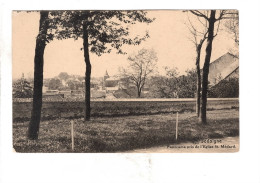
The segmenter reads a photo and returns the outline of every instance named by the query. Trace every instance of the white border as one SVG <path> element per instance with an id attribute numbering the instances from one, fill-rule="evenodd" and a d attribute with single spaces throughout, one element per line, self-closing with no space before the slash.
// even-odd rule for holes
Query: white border
<path id="1" fill-rule="evenodd" d="M 90 1 L 76 0 L 56 1 L 50 0 L 38 1 L 34 0 L 22 1 L 17 0 L 15 1 L 0 1 L 0 32 L 1 86 L 1 95 L 0 154 L 0 182 L 39 183 L 46 183 L 53 182 L 57 183 L 76 182 L 160 182 L 189 182 L 210 183 L 216 182 L 243 183 L 248 182 L 253 183 L 260 182 L 260 159 L 259 106 L 259 82 L 260 66 L 259 55 L 260 49 L 259 45 L 260 41 L 260 0 L 244 1 L 244 3 L 235 0 L 201 1 L 190 1 L 184 0 L 176 2 L 172 1 L 142 1 L 138 0 L 124 1 Z M 11 10 L 69 9 L 184 9 L 189 9 L 240 9 L 240 84 L 241 88 L 240 93 L 240 113 L 241 147 L 240 152 L 228 154 L 26 154 L 12 153 L 12 123 L 11 118 L 12 114 L 11 97 L 11 73 L 12 69 L 11 50 Z"/>

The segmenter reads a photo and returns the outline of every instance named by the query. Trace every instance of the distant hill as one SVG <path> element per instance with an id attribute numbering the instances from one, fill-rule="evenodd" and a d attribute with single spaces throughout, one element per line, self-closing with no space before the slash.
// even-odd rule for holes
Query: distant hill
<path id="1" fill-rule="evenodd" d="M 222 80 L 232 78 L 239 78 L 239 62 L 238 58 L 231 54 L 231 53 L 227 53 L 225 54 L 214 61 L 210 63 L 209 70 L 209 75 L 208 79 L 210 87 L 211 86 L 213 86 L 217 84 Z"/>

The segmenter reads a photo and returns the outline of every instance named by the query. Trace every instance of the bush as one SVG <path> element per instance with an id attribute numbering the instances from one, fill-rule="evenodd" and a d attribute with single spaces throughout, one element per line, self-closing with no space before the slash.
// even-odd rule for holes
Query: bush
<path id="1" fill-rule="evenodd" d="M 221 81 L 216 85 L 209 89 L 208 97 L 219 98 L 235 98 L 239 97 L 239 80 L 236 78 L 231 78 L 228 80 L 223 80 Z"/>
<path id="2" fill-rule="evenodd" d="M 32 98 L 33 94 L 33 89 L 29 82 L 27 81 L 22 77 L 22 78 L 18 80 L 14 83 L 13 84 L 13 97 L 16 98 Z"/>

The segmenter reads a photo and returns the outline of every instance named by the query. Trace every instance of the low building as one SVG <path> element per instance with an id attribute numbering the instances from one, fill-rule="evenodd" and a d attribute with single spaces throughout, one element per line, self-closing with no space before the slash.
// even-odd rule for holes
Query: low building
<path id="1" fill-rule="evenodd" d="M 91 98 L 106 98 L 106 91 L 92 90 L 91 93 Z"/>
<path id="2" fill-rule="evenodd" d="M 55 94 L 59 94 L 59 90 L 46 90 L 45 94 L 48 95 L 49 94 L 50 95 Z"/>
<path id="3" fill-rule="evenodd" d="M 108 78 L 104 81 L 105 85 L 105 89 L 107 92 L 111 92 L 119 90 L 119 80 L 120 82 L 119 78 L 113 77 L 109 78 Z"/>
<path id="4" fill-rule="evenodd" d="M 72 93 L 71 90 L 67 90 L 63 91 L 59 91 L 59 94 L 63 94 L 65 96 L 63 97 L 67 97 L 71 96 Z"/>
<path id="5" fill-rule="evenodd" d="M 84 97 L 85 93 L 83 90 L 71 90 L 71 96 L 76 97 Z"/>

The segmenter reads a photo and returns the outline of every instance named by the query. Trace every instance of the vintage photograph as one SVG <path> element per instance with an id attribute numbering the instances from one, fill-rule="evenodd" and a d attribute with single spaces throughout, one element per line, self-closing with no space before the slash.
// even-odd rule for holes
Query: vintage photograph
<path id="1" fill-rule="evenodd" d="M 12 87 L 13 151 L 19 153 L 230 153 L 239 152 L 239 10 L 208 10 L 88 10 L 12 11 Z"/>

